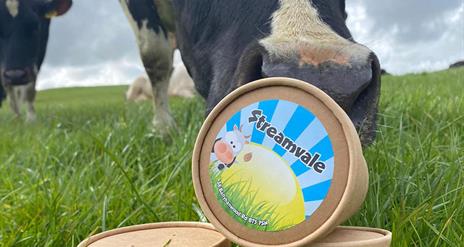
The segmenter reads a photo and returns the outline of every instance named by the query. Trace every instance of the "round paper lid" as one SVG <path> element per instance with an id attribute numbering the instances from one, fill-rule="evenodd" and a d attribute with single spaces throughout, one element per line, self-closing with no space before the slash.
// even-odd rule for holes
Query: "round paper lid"
<path id="1" fill-rule="evenodd" d="M 205 214 L 215 227 L 233 241 L 247 246 L 260 245 L 281 245 L 311 242 L 330 231 L 339 223 L 351 215 L 363 201 L 367 186 L 367 173 L 357 133 L 348 117 L 332 99 L 320 90 L 304 82 L 287 78 L 271 78 L 250 83 L 236 90 L 219 103 L 205 121 L 196 143 L 193 158 L 193 179 L 198 200 Z M 356 183 L 353 174 L 357 171 L 360 166 L 362 178 Z M 353 200 L 346 198 L 348 193 Z"/>
<path id="2" fill-rule="evenodd" d="M 317 243 L 314 244 L 313 247 L 389 247 L 391 242 L 392 236 L 391 232 L 381 229 L 358 227 L 337 227 L 334 231 Z"/>
<path id="3" fill-rule="evenodd" d="M 211 224 L 188 222 L 173 222 L 171 223 L 161 223 L 149 224 L 126 227 L 105 232 L 96 235 L 82 242 L 78 247 L 103 247 L 126 246 L 146 247 L 153 246 L 186 247 L 184 246 L 199 247 L 230 247 L 230 242 L 224 236 L 215 230 Z"/>

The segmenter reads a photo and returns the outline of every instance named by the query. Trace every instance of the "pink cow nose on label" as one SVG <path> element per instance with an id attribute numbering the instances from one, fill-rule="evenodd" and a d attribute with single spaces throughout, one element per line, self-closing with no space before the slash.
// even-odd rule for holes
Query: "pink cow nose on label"
<path id="1" fill-rule="evenodd" d="M 232 151 L 232 150 L 229 145 L 222 141 L 219 141 L 215 143 L 214 147 L 214 151 L 218 159 L 223 162 L 227 164 L 231 163 L 232 162 L 234 157 Z"/>

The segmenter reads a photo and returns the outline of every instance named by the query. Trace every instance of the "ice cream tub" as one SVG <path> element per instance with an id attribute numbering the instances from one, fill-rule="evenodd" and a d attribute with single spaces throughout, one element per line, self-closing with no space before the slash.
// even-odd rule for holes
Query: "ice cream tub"
<path id="1" fill-rule="evenodd" d="M 228 247 L 232 244 L 223 235 L 216 231 L 211 224 L 192 222 L 169 222 L 165 223 L 158 223 L 139 225 L 121 228 L 104 232 L 93 236 L 80 243 L 77 247 L 115 247 L 119 246 L 123 247 L 127 246 L 146 247 L 158 246 L 163 247 L 183 247 L 187 246 L 194 247 Z"/>
<path id="2" fill-rule="evenodd" d="M 338 227 L 326 237 L 315 244 L 311 245 L 313 247 L 389 247 L 392 239 L 392 235 L 389 231 L 380 229 L 359 227 Z"/>
<path id="3" fill-rule="evenodd" d="M 244 246 L 298 246 L 310 244 L 332 232 L 334 228 L 354 214 L 358 210 L 366 195 L 368 184 L 368 173 L 358 135 L 349 117 L 329 96 L 309 83 L 289 78 L 269 78 L 249 83 L 235 90 L 221 101 L 212 111 L 206 119 L 197 138 L 192 159 L 192 173 L 196 195 L 203 211 L 211 223 L 230 240 Z"/>

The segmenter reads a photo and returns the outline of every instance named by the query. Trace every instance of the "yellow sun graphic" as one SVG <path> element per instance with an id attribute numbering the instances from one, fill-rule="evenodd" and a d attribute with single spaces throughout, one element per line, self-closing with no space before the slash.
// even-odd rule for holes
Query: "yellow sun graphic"
<path id="1" fill-rule="evenodd" d="M 304 202 L 300 186 L 292 170 L 285 160 L 273 151 L 261 145 L 254 144 L 247 144 L 236 158 L 236 162 L 229 168 L 222 171 L 219 177 L 224 185 L 234 185 L 240 196 L 236 196 L 232 199 L 238 200 L 249 197 L 253 193 L 253 200 L 246 203 L 253 205 L 246 205 L 247 208 L 259 208 L 263 205 L 268 205 L 267 210 L 271 207 L 273 216 L 268 219 L 275 219 L 276 222 L 270 222 L 273 226 L 273 228 L 282 230 L 300 223 L 305 220 Z M 254 218 L 261 213 L 257 210 L 248 210 L 255 212 L 256 215 L 247 215 Z M 232 201 L 232 204 L 244 207 L 242 202 Z M 247 211 L 243 207 L 238 210 Z"/>

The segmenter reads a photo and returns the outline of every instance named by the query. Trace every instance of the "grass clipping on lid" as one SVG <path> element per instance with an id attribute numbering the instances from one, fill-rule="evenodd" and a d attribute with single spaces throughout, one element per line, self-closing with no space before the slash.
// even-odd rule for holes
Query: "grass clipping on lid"
<path id="1" fill-rule="evenodd" d="M 286 162 L 275 153 L 261 145 L 255 144 L 247 144 L 238 156 L 236 161 L 233 166 L 222 171 L 216 170 L 217 164 L 214 162 L 210 163 L 210 174 L 213 188 L 216 195 L 221 195 L 219 202 L 224 209 L 233 213 L 232 215 L 235 220 L 250 228 L 264 231 L 282 231 L 302 222 L 305 221 L 303 196 L 296 178 Z"/>

